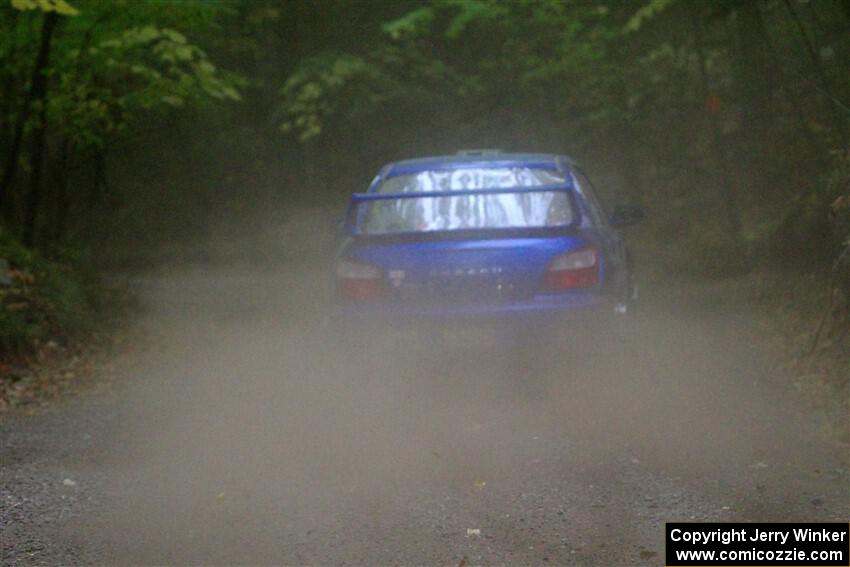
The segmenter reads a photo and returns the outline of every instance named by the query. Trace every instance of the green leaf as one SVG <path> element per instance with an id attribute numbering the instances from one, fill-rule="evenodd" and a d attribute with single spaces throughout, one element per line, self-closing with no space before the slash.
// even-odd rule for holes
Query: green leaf
<path id="1" fill-rule="evenodd" d="M 185 105 L 185 101 L 182 97 L 175 95 L 166 95 L 161 98 L 163 102 L 170 106 L 177 107 L 181 107 Z"/>
<path id="2" fill-rule="evenodd" d="M 382 26 L 382 30 L 393 39 L 397 39 L 411 35 L 418 35 L 428 31 L 434 19 L 434 9 L 429 6 L 423 6 L 406 14 L 400 18 L 386 23 Z"/>
<path id="3" fill-rule="evenodd" d="M 184 44 L 187 43 L 186 37 L 182 34 L 172 29 L 163 29 L 161 34 L 170 40 L 176 43 Z"/>
<path id="4" fill-rule="evenodd" d="M 471 24 L 478 20 L 494 18 L 505 14 L 503 7 L 495 3 L 478 0 L 451 0 L 450 5 L 459 11 L 451 20 L 445 31 L 446 38 L 457 39 L 465 29 Z"/>
<path id="5" fill-rule="evenodd" d="M 78 15 L 79 11 L 76 9 L 65 0 L 11 0 L 12 8 L 23 11 L 34 10 L 39 10 L 43 12 L 54 12 L 61 15 L 70 16 Z"/>
<path id="6" fill-rule="evenodd" d="M 644 22 L 652 18 L 672 5 L 678 0 L 651 0 L 641 8 L 632 16 L 624 27 L 624 31 L 629 32 L 634 32 L 640 29 Z"/>

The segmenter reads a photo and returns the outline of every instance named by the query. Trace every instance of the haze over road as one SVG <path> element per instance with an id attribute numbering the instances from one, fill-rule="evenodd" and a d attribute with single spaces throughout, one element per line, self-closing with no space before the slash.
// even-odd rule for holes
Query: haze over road
<path id="1" fill-rule="evenodd" d="M 847 449 L 818 439 L 807 420 L 787 411 L 787 395 L 774 375 L 776 363 L 758 340 L 745 305 L 697 306 L 695 293 L 675 293 L 680 301 L 648 301 L 639 318 L 636 351 L 623 370 L 604 363 L 572 369 L 558 363 L 541 375 L 518 375 L 513 353 L 472 344 L 443 351 L 387 352 L 364 364 L 343 350 L 322 329 L 324 269 L 303 268 L 294 273 L 201 270 L 148 277 L 135 282 L 145 307 L 147 342 L 138 345 L 111 394 L 56 406 L 44 415 L 7 417 L 0 421 L 0 563 L 250 563 L 323 564 L 468 563 L 660 564 L 665 520 L 846 520 L 850 515 Z M 536 380 L 546 385 L 527 389 L 522 382 Z"/>

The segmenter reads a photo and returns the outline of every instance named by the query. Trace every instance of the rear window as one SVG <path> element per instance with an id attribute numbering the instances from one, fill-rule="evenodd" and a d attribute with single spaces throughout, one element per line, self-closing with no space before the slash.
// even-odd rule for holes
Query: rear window
<path id="1" fill-rule="evenodd" d="M 479 189 L 525 187 L 565 183 L 565 179 L 558 170 L 527 167 L 470 167 L 445 170 L 430 170 L 393 176 L 385 179 L 377 189 L 378 193 L 398 193 Z"/>
<path id="2" fill-rule="evenodd" d="M 564 191 L 550 191 L 443 196 L 420 196 L 359 202 L 357 213 L 359 233 L 371 235 L 461 230 L 538 228 L 568 226 L 574 222 L 575 214 L 569 194 Z"/>

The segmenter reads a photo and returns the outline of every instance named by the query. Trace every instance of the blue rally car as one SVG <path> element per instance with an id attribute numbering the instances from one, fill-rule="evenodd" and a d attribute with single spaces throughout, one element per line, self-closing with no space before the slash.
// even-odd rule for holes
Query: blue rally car
<path id="1" fill-rule="evenodd" d="M 642 213 L 634 207 L 623 207 L 608 215 L 601 206 L 588 179 L 571 159 L 561 155 L 510 153 L 483 150 L 461 152 L 456 155 L 407 160 L 385 165 L 364 194 L 353 194 L 343 228 L 344 234 L 335 265 L 336 320 L 344 324 L 354 324 L 365 334 L 364 324 L 374 324 L 370 329 L 392 330 L 404 327 L 429 328 L 483 323 L 493 329 L 510 329 L 514 335 L 554 331 L 585 333 L 623 319 L 635 294 L 626 248 L 617 228 L 640 220 Z"/>

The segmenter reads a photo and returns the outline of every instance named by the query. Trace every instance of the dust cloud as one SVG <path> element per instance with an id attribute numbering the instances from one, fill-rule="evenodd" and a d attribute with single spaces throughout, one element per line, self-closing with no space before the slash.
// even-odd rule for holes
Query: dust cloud
<path id="1" fill-rule="evenodd" d="M 536 339 L 547 363 L 527 365 L 536 358 L 516 349 L 473 344 L 434 348 L 412 341 L 377 341 L 367 352 L 349 349 L 325 323 L 330 293 L 330 246 L 314 249 L 295 239 L 288 244 L 304 256 L 288 264 L 171 268 L 134 280 L 144 304 L 147 344 L 128 374 L 126 400 L 109 449 L 98 459 L 111 470 L 102 511 L 83 537 L 104 547 L 109 563 L 349 563 L 456 561 L 452 542 L 465 537 L 463 530 L 534 514 L 535 507 L 566 511 L 573 550 L 587 529 L 610 534 L 610 524 L 630 515 L 620 504 L 602 513 L 595 490 L 615 495 L 625 481 L 619 463 L 659 464 L 672 476 L 710 481 L 759 461 L 759 451 L 787 435 L 782 416 L 755 386 L 766 367 L 748 347 L 747 328 L 732 314 L 689 310 L 686 305 L 648 299 L 623 354 L 594 356 L 568 352 L 544 335 Z M 524 548 L 513 529 L 505 526 L 498 545 Z M 555 493 L 544 495 L 546 485 L 559 487 Z"/>

